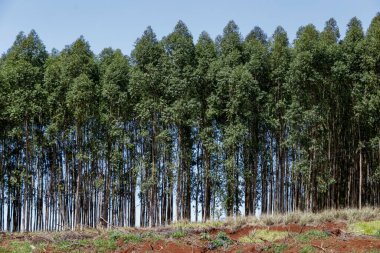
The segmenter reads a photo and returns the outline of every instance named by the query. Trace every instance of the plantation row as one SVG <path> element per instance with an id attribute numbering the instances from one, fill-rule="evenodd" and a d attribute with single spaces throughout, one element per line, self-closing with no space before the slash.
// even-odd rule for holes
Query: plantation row
<path id="1" fill-rule="evenodd" d="M 284 213 L 299 210 L 315 211 L 332 208 L 375 206 L 380 205 L 380 14 L 376 14 L 366 33 L 356 17 L 348 23 L 346 36 L 342 40 L 335 19 L 328 20 L 322 32 L 311 25 L 301 26 L 293 43 L 289 43 L 285 30 L 279 26 L 270 38 L 257 26 L 244 39 L 233 21 L 229 22 L 221 35 L 214 40 L 204 31 L 195 43 L 185 23 L 179 21 L 170 35 L 158 40 L 150 26 L 138 40 L 130 56 L 123 55 L 121 51 L 107 48 L 95 56 L 83 36 L 61 51 L 47 52 L 36 32 L 18 35 L 13 45 L 0 59 L 0 230 L 23 231 L 77 229 L 84 227 L 137 226 L 155 226 L 169 224 L 175 220 L 201 220 L 216 219 L 222 216 L 253 215 L 258 208 L 264 213 Z"/>

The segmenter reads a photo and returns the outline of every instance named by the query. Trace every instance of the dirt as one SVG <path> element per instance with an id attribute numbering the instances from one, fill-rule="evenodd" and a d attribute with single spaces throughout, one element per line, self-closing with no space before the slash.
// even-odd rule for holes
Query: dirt
<path id="1" fill-rule="evenodd" d="M 127 246 L 127 248 L 120 252 L 132 253 L 133 252 L 168 252 L 181 253 L 192 252 L 196 253 L 211 252 L 275 252 L 276 248 L 284 244 L 283 251 L 276 251 L 277 252 L 299 252 L 306 247 L 314 249 L 314 252 L 364 252 L 380 250 L 380 238 L 368 236 L 360 236 L 346 233 L 346 223 L 337 223 L 331 222 L 315 226 L 303 226 L 298 224 L 294 224 L 271 226 L 245 226 L 233 229 L 211 229 L 207 232 L 214 238 L 219 232 L 225 232 L 234 243 L 226 247 L 222 247 L 214 249 L 209 248 L 210 242 L 199 240 L 199 232 L 194 232 L 179 240 L 161 240 L 153 243 L 147 242 L 140 244 Z M 277 231 L 288 232 L 289 236 L 283 240 L 275 242 L 267 242 L 259 244 L 250 244 L 238 242 L 240 238 L 247 236 L 255 230 L 264 229 L 271 231 Z M 311 230 L 317 230 L 326 232 L 329 236 L 325 238 L 316 240 L 312 240 L 308 243 L 301 243 L 294 238 L 298 235 Z"/>
<path id="2" fill-rule="evenodd" d="M 189 252 L 193 253 L 216 252 L 298 252 L 308 250 L 314 252 L 380 252 L 380 238 L 372 236 L 356 235 L 347 232 L 347 227 L 345 223 L 339 223 L 330 222 L 314 226 L 305 226 L 297 224 L 280 225 L 272 226 L 245 226 L 228 229 L 215 228 L 206 230 L 210 237 L 207 239 L 201 237 L 201 232 L 197 230 L 188 231 L 185 237 L 175 239 L 169 236 L 173 229 L 159 229 L 154 231 L 161 235 L 161 239 L 155 240 L 144 239 L 141 243 L 127 243 L 120 239 L 116 241 L 116 250 L 110 250 L 105 252 L 115 252 L 136 253 L 141 252 L 184 253 Z M 57 252 L 54 248 L 54 243 L 40 235 L 24 234 L 17 234 L 1 234 L 0 247 L 8 247 L 13 240 L 22 241 L 28 241 L 33 244 L 38 241 L 43 242 L 47 244 L 43 250 L 38 252 Z M 273 231 L 277 231 L 288 232 L 288 236 L 283 239 L 273 242 L 265 241 L 261 243 L 243 243 L 238 240 L 249 235 L 254 231 L 262 229 Z M 311 230 L 317 230 L 325 232 L 328 236 L 324 238 L 314 238 L 307 242 L 302 242 L 296 237 Z M 216 246 L 215 241 L 220 232 L 224 232 L 229 237 L 229 243 Z M 78 252 L 97 252 L 93 245 L 90 244 L 78 249 Z M 145 229 L 137 229 L 129 231 L 137 234 L 148 231 Z M 73 233 L 62 234 L 66 238 L 74 237 Z M 100 236 L 92 234 L 94 240 Z M 79 237 L 89 238 L 89 235 Z"/>

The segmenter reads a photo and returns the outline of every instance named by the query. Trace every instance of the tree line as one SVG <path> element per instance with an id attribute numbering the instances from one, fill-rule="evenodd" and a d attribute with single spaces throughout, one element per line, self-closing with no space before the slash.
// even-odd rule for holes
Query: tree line
<path id="1" fill-rule="evenodd" d="M 214 40 L 203 31 L 196 42 L 183 22 L 179 20 L 172 33 L 159 40 L 149 26 L 137 41 L 130 57 L 117 50 L 106 48 L 97 56 L 91 51 L 89 43 L 82 37 L 60 51 L 48 53 L 34 29 L 28 35 L 20 32 L 11 48 L 0 58 L 0 230 L 27 231 L 76 229 L 87 227 L 134 226 L 156 226 L 169 224 L 176 220 L 204 221 L 225 216 L 254 215 L 259 209 L 264 214 L 292 212 L 296 210 L 315 211 L 332 208 L 379 206 L 380 202 L 380 13 L 377 13 L 365 33 L 358 18 L 352 18 L 342 39 L 335 19 L 327 20 L 323 30 L 319 31 L 311 24 L 299 28 L 295 40 L 290 44 L 286 31 L 279 26 L 270 38 L 257 26 L 244 38 L 233 20 L 225 26 L 223 33 Z"/>

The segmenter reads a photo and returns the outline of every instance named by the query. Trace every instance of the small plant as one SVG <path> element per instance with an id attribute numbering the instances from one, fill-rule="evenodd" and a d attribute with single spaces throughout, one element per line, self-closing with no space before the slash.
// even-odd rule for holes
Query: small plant
<path id="1" fill-rule="evenodd" d="M 0 252 L 13 253 L 29 253 L 33 251 L 33 248 L 31 244 L 30 246 L 30 243 L 26 241 L 13 241 L 7 246 L 1 246 L 0 248 Z"/>
<path id="2" fill-rule="evenodd" d="M 288 235 L 288 233 L 286 232 L 277 231 L 265 230 L 259 230 L 251 232 L 248 236 L 245 236 L 239 239 L 240 242 L 245 243 L 260 243 L 265 242 L 267 241 L 272 242 L 286 238 Z"/>
<path id="3" fill-rule="evenodd" d="M 123 233 L 119 231 L 111 231 L 109 234 L 109 238 L 113 240 L 117 240 L 121 238 L 123 235 Z"/>
<path id="4" fill-rule="evenodd" d="M 65 241 L 60 241 L 54 245 L 54 248 L 58 251 L 68 251 L 72 250 L 72 243 L 68 241 L 67 241 L 63 240 Z"/>
<path id="5" fill-rule="evenodd" d="M 122 238 L 122 240 L 126 243 L 137 243 L 141 242 L 142 238 L 138 235 L 131 233 L 129 233 L 125 235 Z"/>
<path id="6" fill-rule="evenodd" d="M 325 238 L 329 236 L 329 234 L 323 231 L 315 230 L 311 230 L 297 236 L 296 239 L 298 241 L 304 243 L 309 243 L 311 240 L 316 239 L 320 239 Z"/>
<path id="7" fill-rule="evenodd" d="M 109 238 L 114 241 L 121 240 L 125 242 L 126 243 L 136 243 L 141 242 L 142 238 L 138 235 L 133 233 L 124 233 L 120 231 L 113 231 L 109 233 Z"/>
<path id="8" fill-rule="evenodd" d="M 308 246 L 304 246 L 300 251 L 300 253 L 311 253 L 316 252 L 316 251 L 314 247 L 310 245 L 306 245 Z"/>
<path id="9" fill-rule="evenodd" d="M 203 240 L 210 241 L 211 239 L 211 235 L 210 237 L 209 233 L 201 233 L 200 235 L 200 239 Z"/>
<path id="10" fill-rule="evenodd" d="M 283 253 L 281 252 L 284 252 L 288 247 L 288 245 L 286 244 L 278 244 L 274 243 L 270 245 L 263 248 L 264 252 Z"/>
<path id="11" fill-rule="evenodd" d="M 163 236 L 159 234 L 155 233 L 151 231 L 147 232 L 146 232 L 141 235 L 142 240 L 143 239 L 147 238 L 152 241 L 157 241 L 163 239 Z"/>
<path id="12" fill-rule="evenodd" d="M 224 246 L 222 247 L 229 247 L 227 246 L 233 243 L 233 242 L 227 235 L 225 232 L 219 232 L 214 240 L 210 243 L 208 248 L 211 250 Z"/>
<path id="13" fill-rule="evenodd" d="M 171 235 L 172 238 L 179 239 L 186 236 L 186 232 L 182 230 L 176 230 L 178 231 L 174 231 Z"/>
<path id="14" fill-rule="evenodd" d="M 380 236 L 380 220 L 376 220 L 378 221 L 359 222 L 352 224 L 349 228 L 350 231 L 359 234 L 372 235 L 376 236 Z"/>
<path id="15" fill-rule="evenodd" d="M 93 242 L 96 249 L 96 252 L 106 252 L 111 251 L 116 249 L 116 244 L 115 240 L 109 239 L 100 238 L 93 241 Z"/>

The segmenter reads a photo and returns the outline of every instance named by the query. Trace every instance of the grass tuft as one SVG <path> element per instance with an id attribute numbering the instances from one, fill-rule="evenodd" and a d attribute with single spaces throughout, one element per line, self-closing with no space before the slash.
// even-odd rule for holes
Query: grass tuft
<path id="1" fill-rule="evenodd" d="M 229 238 L 225 232 L 219 232 L 214 240 L 212 240 L 208 248 L 212 250 L 220 247 L 224 247 L 226 248 L 234 242 Z"/>
<path id="2" fill-rule="evenodd" d="M 300 242 L 304 243 L 308 243 L 310 242 L 314 239 L 320 239 L 324 238 L 329 237 L 329 234 L 323 231 L 317 230 L 311 230 L 304 233 L 298 235 L 295 239 Z"/>
<path id="3" fill-rule="evenodd" d="M 272 242 L 286 238 L 288 235 L 288 233 L 286 232 L 279 231 L 261 230 L 257 230 L 252 232 L 247 236 L 242 237 L 238 240 L 243 243 L 257 243 L 268 242 Z"/>
<path id="4" fill-rule="evenodd" d="M 171 233 L 171 237 L 175 239 L 179 239 L 184 237 L 186 236 L 186 232 L 183 230 L 177 230 Z"/>
<path id="5" fill-rule="evenodd" d="M 364 222 L 366 221 L 358 222 L 354 223 L 349 226 L 349 231 L 355 233 L 360 234 L 371 235 L 375 236 L 380 237 L 380 220 L 375 220 L 377 221 L 370 221 Z"/>
<path id="6" fill-rule="evenodd" d="M 300 251 L 300 253 L 312 253 L 316 252 L 316 250 L 313 246 L 309 245 L 307 245 L 303 247 Z"/>
<path id="7" fill-rule="evenodd" d="M 29 253 L 33 251 L 33 248 L 31 244 L 27 241 L 13 241 L 7 246 L 0 246 L 0 253 Z"/>

